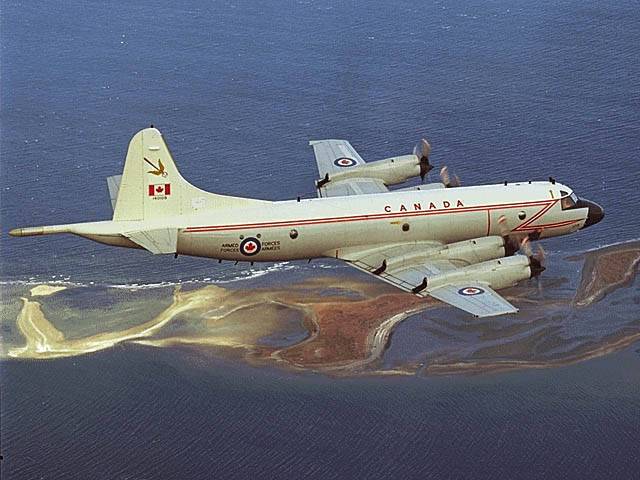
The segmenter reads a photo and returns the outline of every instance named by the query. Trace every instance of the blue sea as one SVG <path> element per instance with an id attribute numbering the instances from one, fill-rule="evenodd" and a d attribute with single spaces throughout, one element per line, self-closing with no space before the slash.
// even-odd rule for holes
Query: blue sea
<path id="1" fill-rule="evenodd" d="M 121 173 L 129 138 L 150 123 L 162 130 L 183 176 L 198 187 L 219 193 L 277 200 L 315 195 L 316 167 L 309 139 L 347 138 L 367 161 L 410 152 L 419 139 L 426 136 L 433 146 L 431 162 L 446 166 L 466 184 L 556 178 L 605 208 L 604 222 L 575 235 L 543 242 L 551 260 L 640 236 L 640 9 L 637 1 L 406 1 L 384 2 L 294 1 L 25 1 L 3 0 L 0 4 L 0 280 L 3 285 L 60 281 L 70 285 L 155 285 L 194 281 L 266 286 L 348 268 L 328 260 L 310 264 L 222 265 L 205 259 L 154 257 L 142 251 L 111 248 L 68 235 L 15 239 L 6 234 L 13 227 L 110 219 L 111 210 L 105 177 Z M 192 352 L 126 346 L 82 357 L 44 361 L 2 361 L 2 478 L 148 479 L 153 478 L 637 478 L 640 467 L 640 357 L 637 345 L 619 354 L 558 369 L 480 376 L 335 379 L 318 374 L 294 374 L 198 356 Z"/>

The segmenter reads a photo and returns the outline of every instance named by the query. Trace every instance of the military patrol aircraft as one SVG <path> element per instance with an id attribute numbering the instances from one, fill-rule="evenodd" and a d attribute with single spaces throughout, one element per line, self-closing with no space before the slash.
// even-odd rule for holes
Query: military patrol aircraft
<path id="1" fill-rule="evenodd" d="M 553 180 L 463 187 L 443 169 L 442 182 L 389 191 L 388 187 L 418 176 L 424 179 L 433 166 L 429 163 L 430 144 L 423 139 L 412 154 L 366 163 L 346 140 L 322 140 L 309 142 L 314 149 L 320 178 L 316 183 L 318 198 L 277 202 L 220 195 L 204 191 L 190 184 L 181 176 L 159 131 L 153 127 L 137 133 L 130 142 L 123 173 L 107 179 L 114 213 L 113 220 L 15 229 L 9 234 L 18 236 L 70 233 L 109 245 L 145 249 L 154 254 L 181 254 L 237 261 L 280 261 L 326 257 L 339 259 L 360 270 L 413 294 L 423 297 L 428 295 L 480 317 L 514 313 L 519 310 L 494 291 L 540 274 L 544 269 L 541 256 L 532 253 L 529 241 L 572 233 L 599 222 L 605 214 L 599 205 L 576 196 L 572 189 Z"/>

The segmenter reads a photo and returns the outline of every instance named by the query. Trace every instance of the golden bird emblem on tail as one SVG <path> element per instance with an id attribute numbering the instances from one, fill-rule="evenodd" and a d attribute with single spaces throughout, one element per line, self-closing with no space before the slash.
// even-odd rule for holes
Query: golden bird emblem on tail
<path id="1" fill-rule="evenodd" d="M 148 163 L 154 170 L 153 170 L 146 172 L 157 176 L 167 177 L 168 174 L 169 173 L 165 171 L 165 167 L 160 159 L 158 161 L 158 166 L 154 165 L 151 161 L 144 157 L 144 161 Z"/>

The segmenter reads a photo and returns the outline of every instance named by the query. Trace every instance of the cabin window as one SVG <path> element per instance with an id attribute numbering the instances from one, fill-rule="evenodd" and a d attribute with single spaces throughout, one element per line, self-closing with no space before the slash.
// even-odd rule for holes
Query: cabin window
<path id="1" fill-rule="evenodd" d="M 410 227 L 408 223 L 404 223 L 402 226 L 402 231 L 406 232 L 409 231 Z"/>

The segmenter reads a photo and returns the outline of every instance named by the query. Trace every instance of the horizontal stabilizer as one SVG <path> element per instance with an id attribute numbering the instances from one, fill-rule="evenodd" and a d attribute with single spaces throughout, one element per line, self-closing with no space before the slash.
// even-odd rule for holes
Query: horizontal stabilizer
<path id="1" fill-rule="evenodd" d="M 166 228 L 164 229 L 148 230 L 124 233 L 124 235 L 132 241 L 154 254 L 167 254 L 176 253 L 177 249 L 177 229 L 173 228 Z"/>

